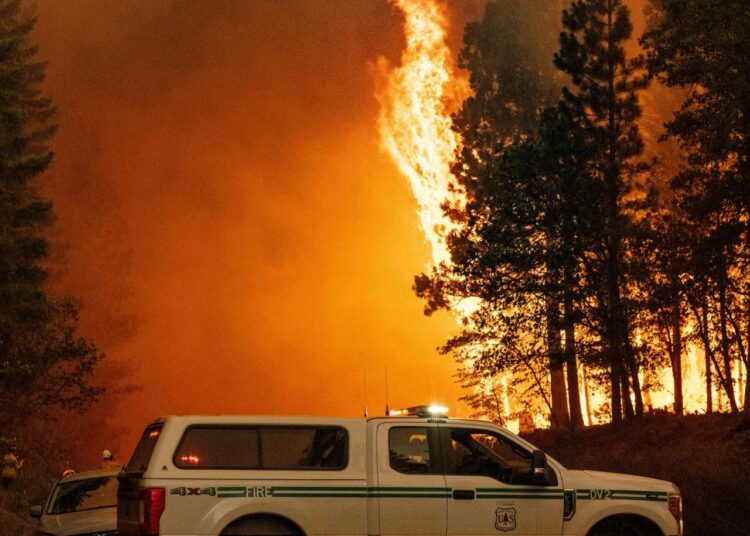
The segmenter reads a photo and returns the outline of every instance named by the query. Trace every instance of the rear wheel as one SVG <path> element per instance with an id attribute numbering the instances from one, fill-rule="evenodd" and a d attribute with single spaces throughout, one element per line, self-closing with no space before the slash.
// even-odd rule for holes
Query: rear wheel
<path id="1" fill-rule="evenodd" d="M 601 521 L 590 530 L 587 536 L 662 536 L 662 533 L 654 523 L 644 518 L 637 516 L 615 516 Z"/>
<path id="2" fill-rule="evenodd" d="M 269 515 L 254 515 L 236 520 L 229 525 L 221 532 L 221 536 L 304 536 L 302 530 L 294 523 L 282 517 Z"/>

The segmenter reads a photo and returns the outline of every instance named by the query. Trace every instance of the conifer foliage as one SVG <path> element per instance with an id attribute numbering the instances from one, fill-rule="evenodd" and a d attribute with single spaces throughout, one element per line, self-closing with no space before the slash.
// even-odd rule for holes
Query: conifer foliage
<path id="1" fill-rule="evenodd" d="M 469 70 L 473 93 L 454 118 L 454 128 L 462 135 L 463 147 L 452 169 L 459 187 L 469 195 L 465 211 L 450 214 L 461 226 L 448 240 L 453 262 L 416 277 L 414 289 L 425 301 L 427 314 L 441 308 L 450 308 L 465 298 L 479 298 L 479 309 L 466 322 L 464 331 L 446 343 L 443 352 L 453 352 L 467 367 L 460 380 L 470 391 L 465 400 L 482 416 L 500 421 L 510 409 L 503 407 L 504 397 L 497 394 L 501 388 L 494 376 L 498 370 L 512 371 L 515 391 L 528 394 L 527 399 L 541 402 L 541 406 L 525 408 L 551 413 L 556 424 L 565 426 L 569 420 L 556 315 L 550 306 L 551 270 L 543 255 L 543 231 L 539 229 L 538 184 L 528 178 L 536 171 L 529 164 L 535 159 L 535 140 L 542 111 L 556 101 L 561 81 L 550 60 L 555 48 L 560 25 L 558 14 L 547 9 L 545 0 L 524 2 L 488 2 L 482 20 L 467 26 L 460 65 Z"/>
<path id="2" fill-rule="evenodd" d="M 564 88 L 561 103 L 573 119 L 573 127 L 582 132 L 586 152 L 585 175 L 596 198 L 588 217 L 595 219 L 587 229 L 595 233 L 587 237 L 590 260 L 587 264 L 587 279 L 594 301 L 592 320 L 603 340 L 611 377 L 611 409 L 613 421 L 619 422 L 624 410 L 627 415 L 643 414 L 643 403 L 640 390 L 638 361 L 632 342 L 632 308 L 628 302 L 629 243 L 634 237 L 632 198 L 639 198 L 634 191 L 637 179 L 647 170 L 639 159 L 644 149 L 636 121 L 641 114 L 637 93 L 648 85 L 643 57 L 627 58 L 625 43 L 632 35 L 633 29 L 628 8 L 619 0 L 578 0 L 562 13 L 564 29 L 560 39 L 560 50 L 555 56 L 555 64 L 572 79 L 573 88 Z M 631 384 L 635 398 L 635 409 L 629 407 Z"/>
<path id="3" fill-rule="evenodd" d="M 529 409 L 548 413 L 552 426 L 583 425 L 579 379 L 609 393 L 609 404 L 604 409 L 614 423 L 643 415 L 647 408 L 646 396 L 663 370 L 670 370 L 674 398 L 673 412 L 683 414 L 683 358 L 689 345 L 704 352 L 706 412 L 714 411 L 714 389 L 723 391 L 721 406 L 736 411 L 750 403 L 750 384 L 746 379 L 750 356 L 750 96 L 750 10 L 744 0 L 651 0 L 648 31 L 640 39 L 646 55 L 632 55 L 636 45 L 630 11 L 624 0 L 572 0 L 562 12 L 557 52 L 541 58 L 527 42 L 514 49 L 512 28 L 503 23 L 503 12 L 523 17 L 524 1 L 496 0 L 488 4 L 482 21 L 467 26 L 462 66 L 469 69 L 474 94 L 454 118 L 454 127 L 465 142 L 452 168 L 458 184 L 468 193 L 466 210 L 449 213 L 460 226 L 448 240 L 453 262 L 415 278 L 415 292 L 426 300 L 428 313 L 472 297 L 480 305 L 465 321 L 462 332 L 443 347 L 465 365 L 459 379 L 474 390 L 466 399 L 478 413 L 500 420 L 511 412 L 502 406 L 509 391 Z M 683 159 L 676 175 L 646 159 L 639 124 L 642 114 L 640 96 L 656 76 L 662 84 L 685 91 L 686 99 L 666 125 L 667 136 L 680 141 Z M 543 20 L 551 6 L 533 5 L 524 22 Z M 502 51 L 523 50 L 508 55 L 513 65 L 504 64 Z M 510 389 L 497 382 L 498 375 L 510 381 Z"/>
<path id="4" fill-rule="evenodd" d="M 744 399 L 746 408 L 750 406 L 750 385 L 745 378 L 743 393 L 736 392 L 743 387 L 733 375 L 733 363 L 740 360 L 747 370 L 750 363 L 750 281 L 748 269 L 750 265 L 750 46 L 750 5 L 744 0 L 654 0 L 654 25 L 640 40 L 647 51 L 650 71 L 668 86 L 688 89 L 687 96 L 667 126 L 667 135 L 679 140 L 686 157 L 681 170 L 670 182 L 675 198 L 674 211 L 681 216 L 680 231 L 692 245 L 686 255 L 685 266 L 680 275 L 707 362 L 714 366 L 718 380 L 732 411 L 738 411 L 740 395 Z"/>
<path id="5" fill-rule="evenodd" d="M 50 248 L 44 232 L 53 221 L 52 203 L 40 193 L 38 178 L 49 167 L 53 155 L 47 144 L 56 131 L 52 120 L 55 110 L 50 98 L 44 95 L 41 88 L 46 66 L 36 59 L 37 48 L 28 39 L 36 21 L 34 14 L 22 8 L 20 0 L 1 0 L 0 5 L 0 409 L 0 421 L 7 426 L 14 426 L 29 414 L 38 414 L 55 405 L 67 408 L 83 408 L 101 392 L 90 383 L 94 367 L 101 357 L 93 345 L 75 334 L 77 311 L 71 299 L 50 297 L 45 286 L 48 275 L 43 264 Z"/>

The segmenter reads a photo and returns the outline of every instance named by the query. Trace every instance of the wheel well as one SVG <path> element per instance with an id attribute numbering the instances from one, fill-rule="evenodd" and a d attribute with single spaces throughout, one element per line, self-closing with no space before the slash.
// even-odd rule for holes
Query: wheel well
<path id="1" fill-rule="evenodd" d="M 633 536 L 663 536 L 663 532 L 654 522 L 647 518 L 636 514 L 618 514 L 603 519 L 597 522 L 588 532 L 586 536 L 616 536 L 629 533 L 622 533 L 619 529 L 626 528 L 631 530 Z"/>
<path id="2" fill-rule="evenodd" d="M 289 519 L 282 516 L 271 514 L 252 514 L 233 521 L 222 530 L 221 536 L 304 536 L 304 533 L 298 525 Z"/>

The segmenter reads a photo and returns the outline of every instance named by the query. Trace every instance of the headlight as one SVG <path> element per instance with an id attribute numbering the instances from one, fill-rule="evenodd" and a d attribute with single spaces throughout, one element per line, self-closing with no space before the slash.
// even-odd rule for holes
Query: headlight
<path id="1" fill-rule="evenodd" d="M 682 531 L 682 506 L 681 495 L 677 494 L 668 494 L 668 506 L 669 510 L 675 518 L 679 525 L 680 533 L 681 535 Z"/>

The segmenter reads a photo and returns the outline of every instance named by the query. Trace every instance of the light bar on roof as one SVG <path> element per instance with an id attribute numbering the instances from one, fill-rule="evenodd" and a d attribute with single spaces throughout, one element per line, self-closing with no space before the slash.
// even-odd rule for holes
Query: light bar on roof
<path id="1" fill-rule="evenodd" d="M 388 413 L 389 416 L 406 416 L 429 417 L 447 417 L 448 408 L 444 406 L 435 404 L 425 405 L 415 406 L 403 409 L 391 410 Z"/>

